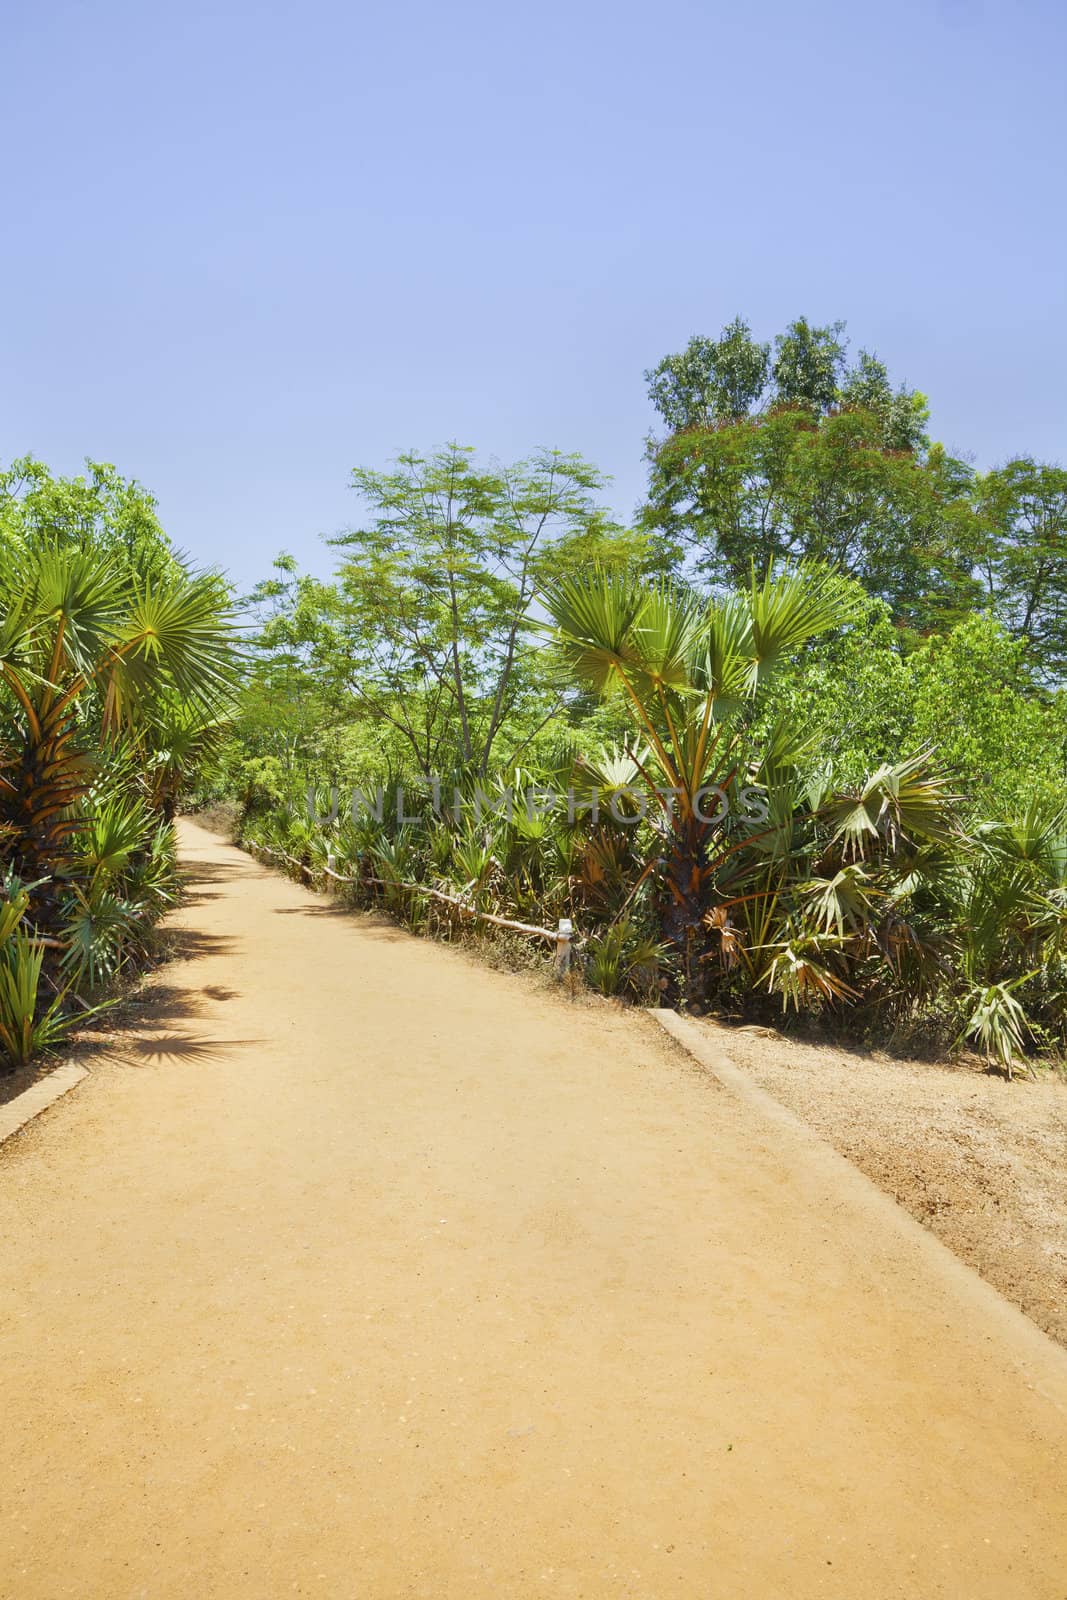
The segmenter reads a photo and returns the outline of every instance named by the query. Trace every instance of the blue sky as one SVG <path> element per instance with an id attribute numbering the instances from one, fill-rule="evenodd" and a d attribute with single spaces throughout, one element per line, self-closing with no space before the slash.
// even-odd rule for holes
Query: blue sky
<path id="1" fill-rule="evenodd" d="M 112 461 L 153 488 L 172 538 L 250 584 L 284 545 L 322 572 L 330 559 L 317 540 L 357 518 L 348 470 L 455 439 L 507 460 L 542 445 L 582 451 L 614 479 L 607 500 L 627 517 L 643 491 L 642 442 L 652 422 L 641 373 L 665 353 L 743 313 L 765 339 L 795 316 L 847 320 L 853 345 L 877 350 L 895 376 L 929 393 L 935 435 L 987 466 L 1017 451 L 1067 458 L 1067 211 L 1065 197 L 1067 12 L 1052 0 L 947 0 L 875 6 L 832 0 L 754 5 L 593 3 L 401 5 L 59 3 L 3 0 L 3 382 L 0 388 L 0 457 L 32 452 L 68 472 L 86 455 Z"/>

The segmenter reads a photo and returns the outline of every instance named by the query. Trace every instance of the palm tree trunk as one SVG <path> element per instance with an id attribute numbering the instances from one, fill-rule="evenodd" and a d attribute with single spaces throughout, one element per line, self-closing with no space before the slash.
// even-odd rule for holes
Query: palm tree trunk
<path id="1" fill-rule="evenodd" d="M 706 910 L 706 825 L 690 813 L 676 818 L 670 839 L 661 922 L 663 937 L 675 952 L 679 971 L 676 998 L 687 1007 L 700 1007 L 706 998 L 707 975 L 704 961 L 704 917 Z"/>

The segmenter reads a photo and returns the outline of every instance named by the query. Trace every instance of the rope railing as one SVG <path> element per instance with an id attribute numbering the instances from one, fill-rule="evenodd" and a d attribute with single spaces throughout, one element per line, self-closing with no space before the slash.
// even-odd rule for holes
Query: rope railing
<path id="1" fill-rule="evenodd" d="M 555 930 L 524 923 L 481 910 L 459 897 L 428 886 L 398 879 L 384 879 L 368 874 L 356 877 L 339 874 L 328 865 L 315 868 L 285 851 L 248 839 L 245 848 L 283 860 L 302 871 L 313 875 L 317 872 L 339 884 L 359 886 L 371 884 L 389 889 L 399 889 L 446 903 L 470 917 L 528 937 L 539 938 L 554 944 L 556 973 L 562 978 L 569 969 L 572 949 L 586 941 L 575 941 L 572 920 L 561 917 Z"/>

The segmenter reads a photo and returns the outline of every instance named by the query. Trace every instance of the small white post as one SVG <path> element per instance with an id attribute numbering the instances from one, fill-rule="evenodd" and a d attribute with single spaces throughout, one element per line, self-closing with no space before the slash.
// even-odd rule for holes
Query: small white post
<path id="1" fill-rule="evenodd" d="M 328 852 L 326 865 L 328 873 L 336 871 L 336 857 L 332 852 Z M 335 892 L 335 880 L 327 875 L 326 882 L 326 891 L 329 895 Z"/>
<path id="2" fill-rule="evenodd" d="M 571 919 L 565 918 L 560 918 L 558 924 L 555 964 L 557 977 L 561 980 L 569 973 L 570 965 L 573 925 Z"/>

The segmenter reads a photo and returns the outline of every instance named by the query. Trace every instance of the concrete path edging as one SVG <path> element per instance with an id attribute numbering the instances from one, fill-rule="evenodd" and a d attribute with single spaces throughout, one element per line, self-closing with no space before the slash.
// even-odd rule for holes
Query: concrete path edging
<path id="1" fill-rule="evenodd" d="M 800 1147 L 809 1166 L 821 1172 L 838 1195 L 843 1193 L 857 1210 L 900 1234 L 954 1281 L 956 1289 L 1000 1323 L 1006 1335 L 1021 1343 L 1024 1367 L 1030 1358 L 1046 1365 L 1051 1357 L 1067 1384 L 1067 1352 L 973 1269 L 805 1121 L 756 1083 L 730 1059 L 726 1049 L 710 1033 L 707 1026 L 679 1013 L 664 1009 L 650 1009 L 648 1014 L 696 1063 L 711 1073 L 725 1089 L 745 1101 L 781 1137 Z M 1066 1390 L 1054 1394 L 1038 1381 L 1031 1386 L 1067 1417 Z"/>
<path id="2" fill-rule="evenodd" d="M 8 1139 L 88 1076 L 87 1068 L 78 1064 L 69 1062 L 57 1067 L 52 1073 L 32 1084 L 0 1109 L 0 1144 Z"/>

